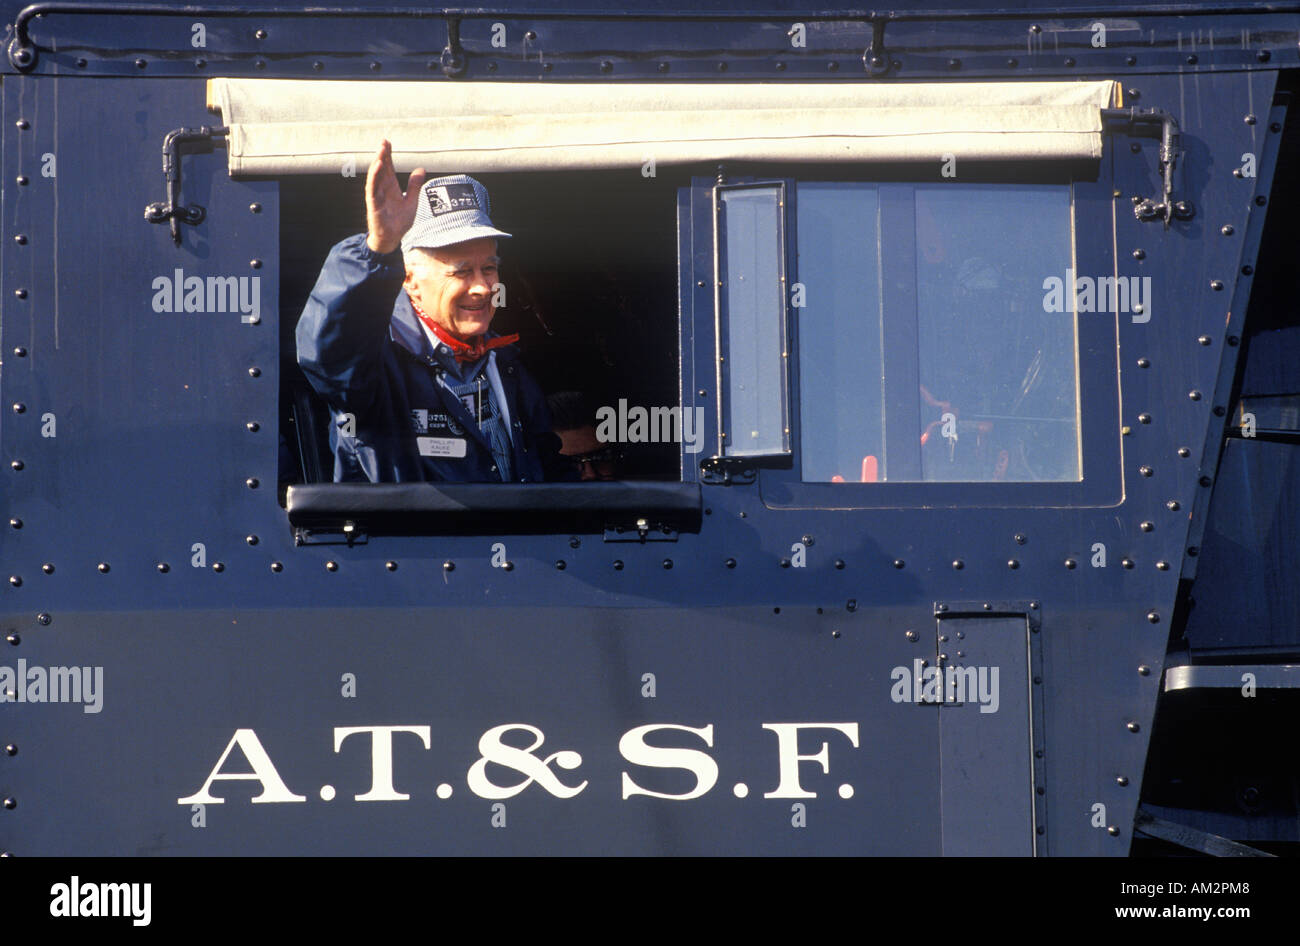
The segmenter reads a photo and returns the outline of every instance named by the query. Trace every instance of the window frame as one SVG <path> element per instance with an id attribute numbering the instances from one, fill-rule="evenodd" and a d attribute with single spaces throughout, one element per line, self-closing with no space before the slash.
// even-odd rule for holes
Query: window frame
<path id="1" fill-rule="evenodd" d="M 947 482 L 939 481 L 815 483 L 802 481 L 802 425 L 799 398 L 802 394 L 798 318 L 788 316 L 790 456 L 785 463 L 759 462 L 751 465 L 764 505 L 773 509 L 826 508 L 1003 507 L 1113 507 L 1123 501 L 1117 313 L 1076 313 L 1076 371 L 1082 480 L 1030 482 Z M 973 182 L 1018 183 L 1058 183 L 1070 187 L 1071 255 L 1074 274 L 1116 275 L 1112 157 L 1109 149 L 1101 161 L 1082 165 L 1059 163 L 1028 165 L 1024 162 L 985 167 L 979 173 L 948 182 L 954 187 Z M 797 261 L 797 183 L 808 181 L 881 183 L 935 183 L 937 176 L 906 167 L 853 168 L 853 174 L 843 168 L 807 167 L 786 180 L 786 266 L 791 286 L 799 280 Z M 895 435 L 911 436 L 911 429 L 894 411 L 914 413 L 920 361 L 913 359 L 886 377 L 885 416 L 895 421 L 886 425 L 886 451 Z M 903 287 L 881 280 L 884 309 L 903 307 L 912 317 L 886 320 L 884 359 L 890 360 L 890 342 L 915 352 L 918 327 L 915 280 Z M 888 237 L 896 241 L 891 254 L 914 253 L 915 230 L 906 228 Z M 712 204 L 715 181 L 698 177 L 694 186 L 706 192 L 698 197 Z M 886 206 L 886 190 L 880 190 L 882 220 L 901 209 Z"/>
<path id="2" fill-rule="evenodd" d="M 714 334 L 719 350 L 716 360 L 717 416 L 720 455 L 740 461 L 789 463 L 792 456 L 793 428 L 791 424 L 792 394 L 790 344 L 792 329 L 788 294 L 791 281 L 789 277 L 793 257 L 790 237 L 793 225 L 787 211 L 791 182 L 780 178 L 771 180 L 753 180 L 715 185 L 713 189 L 714 243 L 714 283 L 716 290 Z M 778 334 L 781 342 L 779 385 L 779 403 L 781 414 L 780 449 L 736 453 L 736 438 L 728 435 L 732 397 L 730 388 L 731 366 L 734 361 L 723 356 L 724 347 L 730 356 L 730 312 L 729 287 L 725 278 L 728 264 L 723 194 L 772 189 L 776 192 L 776 212 L 779 226 L 777 258 L 780 306 Z"/>

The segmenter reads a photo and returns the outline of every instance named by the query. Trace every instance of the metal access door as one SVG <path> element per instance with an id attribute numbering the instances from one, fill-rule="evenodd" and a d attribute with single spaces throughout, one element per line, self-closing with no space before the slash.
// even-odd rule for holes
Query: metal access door
<path id="1" fill-rule="evenodd" d="M 1033 660 L 1035 635 L 1025 614 L 941 616 L 938 621 L 938 661 L 944 689 L 939 715 L 940 787 L 942 850 L 944 856 L 1033 856 L 1036 852 L 1036 826 L 1043 823 L 1041 812 L 1036 812 L 1035 747 Z"/>

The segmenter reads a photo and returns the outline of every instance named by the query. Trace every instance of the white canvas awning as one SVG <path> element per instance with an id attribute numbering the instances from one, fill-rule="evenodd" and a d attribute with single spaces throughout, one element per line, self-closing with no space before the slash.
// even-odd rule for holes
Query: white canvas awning
<path id="1" fill-rule="evenodd" d="M 1112 106 L 1118 85 L 1115 81 L 1059 82 L 831 84 L 823 83 L 627 83 L 589 84 L 423 81 L 351 81 L 217 78 L 208 81 L 208 105 L 229 126 L 228 165 L 231 176 L 336 173 L 351 159 L 362 174 L 385 137 L 392 142 L 394 162 L 400 172 L 422 166 L 432 173 L 600 169 L 638 167 L 651 159 L 664 165 L 701 161 L 853 162 L 938 161 L 947 153 L 961 160 L 1097 159 L 1102 151 L 1100 109 Z"/>

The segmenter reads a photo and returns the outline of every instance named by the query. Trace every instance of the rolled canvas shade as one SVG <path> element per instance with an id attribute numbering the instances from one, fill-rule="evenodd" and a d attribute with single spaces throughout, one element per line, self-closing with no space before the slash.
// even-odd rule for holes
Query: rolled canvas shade
<path id="1" fill-rule="evenodd" d="M 1100 109 L 1110 107 L 1118 85 L 1115 81 L 1055 82 L 854 84 L 670 83 L 585 84 L 427 81 L 398 82 L 216 78 L 207 82 L 208 107 L 229 127 L 228 165 L 231 176 L 336 173 L 351 159 L 364 170 L 384 137 L 391 141 L 397 169 L 475 173 L 626 168 L 650 161 L 665 165 L 704 161 L 870 162 L 938 161 L 950 153 L 960 161 L 1098 159 L 1102 151 Z"/>

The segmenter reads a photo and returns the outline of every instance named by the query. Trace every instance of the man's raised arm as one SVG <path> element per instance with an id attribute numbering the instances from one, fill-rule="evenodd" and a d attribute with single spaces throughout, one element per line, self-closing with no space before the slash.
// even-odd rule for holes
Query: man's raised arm
<path id="1" fill-rule="evenodd" d="M 421 167 L 411 173 L 405 193 L 399 187 L 391 155 L 391 144 L 385 139 L 369 169 L 366 184 L 367 233 L 352 236 L 332 247 L 296 328 L 298 362 L 317 391 L 339 410 L 362 411 L 372 402 L 381 378 L 381 349 L 404 276 L 400 240 L 413 223 L 420 189 L 427 175 Z"/>

